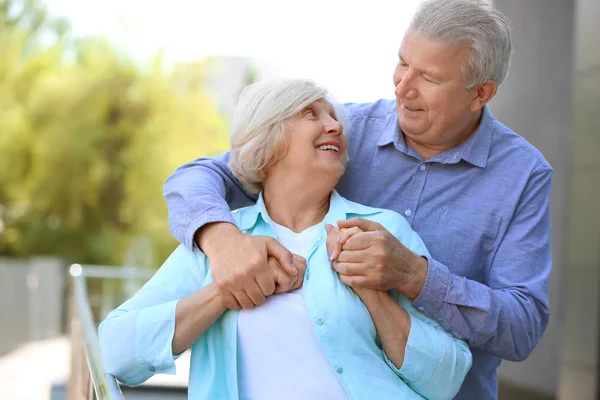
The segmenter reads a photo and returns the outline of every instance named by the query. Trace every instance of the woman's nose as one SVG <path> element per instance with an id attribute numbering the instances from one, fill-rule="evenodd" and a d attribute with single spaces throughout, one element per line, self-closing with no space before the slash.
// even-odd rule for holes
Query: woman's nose
<path id="1" fill-rule="evenodd" d="M 342 133 L 342 125 L 334 118 L 328 115 L 327 119 L 324 124 L 325 132 L 328 134 L 333 134 L 338 135 Z"/>

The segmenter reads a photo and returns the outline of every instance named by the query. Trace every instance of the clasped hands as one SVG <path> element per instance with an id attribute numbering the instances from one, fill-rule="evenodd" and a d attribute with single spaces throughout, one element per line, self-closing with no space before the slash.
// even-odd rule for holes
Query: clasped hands
<path id="1" fill-rule="evenodd" d="M 229 308 L 236 309 L 240 308 L 249 309 L 264 303 L 265 299 L 272 294 L 288 292 L 298 289 L 302 284 L 307 261 L 302 257 L 291 253 L 273 238 L 262 236 L 249 236 L 241 233 L 232 224 L 216 224 L 212 237 L 219 238 L 218 246 L 203 245 L 211 262 L 211 270 L 220 295 L 225 305 Z M 416 297 L 420 291 L 426 275 L 427 261 L 410 251 L 382 226 L 375 222 L 359 218 L 338 221 L 338 226 L 327 225 L 327 250 L 333 268 L 339 275 L 340 279 L 360 296 L 365 295 L 370 291 L 396 289 L 410 298 Z"/>

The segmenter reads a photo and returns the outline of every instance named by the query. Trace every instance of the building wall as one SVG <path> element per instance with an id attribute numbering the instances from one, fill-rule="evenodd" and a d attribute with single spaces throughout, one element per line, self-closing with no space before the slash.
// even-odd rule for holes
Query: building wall
<path id="1" fill-rule="evenodd" d="M 600 0 L 579 0 L 576 4 L 575 32 L 574 123 L 571 168 L 569 220 L 566 226 L 568 234 L 566 245 L 566 267 L 563 275 L 565 316 L 558 394 L 559 399 L 596 399 L 600 394 L 597 387 L 599 350 L 600 280 Z"/>
<path id="2" fill-rule="evenodd" d="M 495 0 L 494 4 L 511 19 L 514 51 L 509 76 L 491 105 L 491 110 L 498 119 L 523 136 L 541 151 L 554 169 L 551 210 L 553 223 L 552 241 L 554 265 L 550 281 L 551 320 L 542 340 L 534 352 L 526 361 L 521 363 L 503 362 L 499 371 L 500 380 L 514 386 L 553 396 L 557 391 L 557 383 L 560 369 L 562 328 L 565 324 L 564 315 L 564 291 L 563 278 L 565 269 L 569 200 L 572 138 L 573 34 L 574 2 L 565 0 Z"/>
<path id="3" fill-rule="evenodd" d="M 20 345 L 28 341 L 50 338 L 60 335 L 63 330 L 64 289 L 65 279 L 63 261 L 52 257 L 39 257 L 26 260 L 0 257 L 0 355 L 16 349 Z"/>

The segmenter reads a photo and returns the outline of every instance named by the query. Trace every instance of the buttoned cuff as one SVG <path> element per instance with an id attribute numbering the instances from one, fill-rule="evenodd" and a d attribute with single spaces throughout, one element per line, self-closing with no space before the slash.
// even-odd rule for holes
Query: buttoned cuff
<path id="1" fill-rule="evenodd" d="M 159 373 L 172 374 L 176 374 L 176 367 L 174 362 L 176 358 L 172 352 L 172 343 L 175 331 L 175 321 L 177 304 L 179 300 L 173 300 L 166 303 L 139 310 L 138 317 L 136 323 L 136 337 L 137 357 L 142 360 L 141 364 L 146 366 L 151 374 Z"/>
<path id="2" fill-rule="evenodd" d="M 452 274 L 447 267 L 430 257 L 428 257 L 428 270 L 426 279 L 423 287 L 419 295 L 412 302 L 413 306 L 433 319 L 437 321 L 440 316 L 444 302 L 452 280 Z"/>
<path id="3" fill-rule="evenodd" d="M 419 386 L 428 381 L 439 364 L 440 357 L 440 353 L 435 347 L 442 344 L 435 341 L 430 333 L 431 328 L 423 321 L 409 313 L 411 324 L 410 331 L 405 350 L 403 365 L 399 369 L 391 362 L 384 351 L 384 358 L 386 362 L 395 373 L 412 386 Z"/>
<path id="4" fill-rule="evenodd" d="M 210 223 L 221 222 L 231 223 L 231 224 L 235 225 L 235 222 L 230 212 L 225 212 L 223 213 L 218 213 L 202 214 L 197 216 L 188 223 L 187 229 L 183 236 L 183 240 L 182 243 L 191 250 L 198 249 L 197 245 L 194 241 L 194 237 L 197 230 L 201 228 L 205 225 Z"/>

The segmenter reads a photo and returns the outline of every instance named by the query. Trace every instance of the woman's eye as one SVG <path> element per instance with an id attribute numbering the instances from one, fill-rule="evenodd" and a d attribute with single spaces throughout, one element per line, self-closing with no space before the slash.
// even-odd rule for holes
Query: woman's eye
<path id="1" fill-rule="evenodd" d="M 308 116 L 312 116 L 312 117 L 316 116 L 316 113 L 312 110 L 307 110 L 306 115 Z"/>

